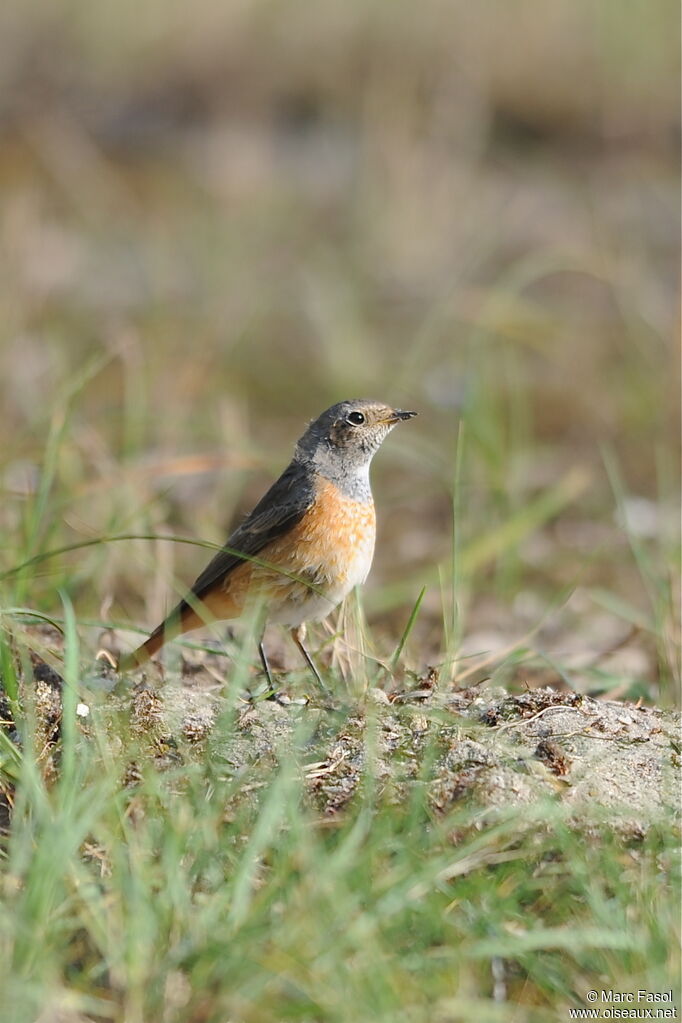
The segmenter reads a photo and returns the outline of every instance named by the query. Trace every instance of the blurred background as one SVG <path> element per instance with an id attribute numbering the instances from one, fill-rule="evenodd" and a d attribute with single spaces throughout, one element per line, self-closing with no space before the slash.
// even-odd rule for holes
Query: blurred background
<path id="1" fill-rule="evenodd" d="M 428 587 L 407 647 L 407 660 L 418 672 L 434 662 L 465 676 L 474 655 L 492 657 L 487 673 L 507 683 L 554 683 L 669 701 L 677 671 L 678 535 L 679 13 L 673 0 L 584 0 L 388 3 L 331 0 L 323 4 L 155 0 L 109 4 L 24 0 L 0 10 L 0 432 L 2 570 L 57 548 L 122 533 L 173 534 L 218 542 L 284 466 L 304 423 L 337 399 L 372 396 L 420 411 L 420 418 L 392 435 L 374 464 L 380 535 L 376 564 L 363 598 L 376 649 L 384 656 L 395 647 L 423 586 Z M 205 551 L 157 540 L 97 544 L 45 562 L 12 579 L 7 601 L 59 615 L 59 586 L 67 590 L 83 623 L 115 622 L 154 625 L 172 598 L 173 580 L 191 581 L 206 559 Z"/>

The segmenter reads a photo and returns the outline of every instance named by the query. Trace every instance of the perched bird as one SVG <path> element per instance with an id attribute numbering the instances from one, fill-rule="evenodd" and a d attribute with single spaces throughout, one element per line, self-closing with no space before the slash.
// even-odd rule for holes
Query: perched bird
<path id="1" fill-rule="evenodd" d="M 304 645 L 305 622 L 323 620 L 355 586 L 364 582 L 370 569 L 375 545 L 375 513 L 369 478 L 370 461 L 389 432 L 398 422 L 412 418 L 417 413 L 398 410 L 376 401 L 353 399 L 334 404 L 310 424 L 297 444 L 290 464 L 195 581 L 189 592 L 140 647 L 120 659 L 119 671 L 134 670 L 155 654 L 168 639 L 200 627 L 211 621 L 234 619 L 250 607 L 261 606 L 267 621 L 288 626 L 296 643 L 320 684 L 320 676 Z M 272 681 L 262 640 L 259 650 L 268 679 Z"/>

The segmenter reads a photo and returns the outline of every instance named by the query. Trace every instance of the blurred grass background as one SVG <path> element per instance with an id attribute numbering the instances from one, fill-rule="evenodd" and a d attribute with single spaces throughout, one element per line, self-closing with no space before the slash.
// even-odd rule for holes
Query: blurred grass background
<path id="1" fill-rule="evenodd" d="M 0 332 L 3 569 L 50 549 L 113 533 L 168 533 L 218 541 L 285 463 L 304 422 L 341 397 L 374 396 L 420 410 L 420 419 L 392 437 L 374 467 L 380 528 L 376 566 L 364 599 L 379 650 L 391 649 L 424 582 L 429 587 L 407 650 L 416 668 L 452 655 L 502 649 L 543 623 L 522 678 L 559 681 L 556 664 L 599 666 L 596 684 L 621 688 L 624 673 L 652 697 L 670 700 L 675 668 L 678 424 L 677 336 L 679 134 L 677 6 L 671 2 L 425 3 L 197 3 L 91 4 L 27 0 L 0 12 Z M 65 587 L 83 620 L 154 624 L 167 607 L 174 579 L 189 581 L 203 564 L 204 553 L 177 545 L 132 543 L 96 546 L 41 565 L 7 598 L 54 614 Z M 458 435 L 461 459 L 456 507 L 456 558 L 452 554 L 453 480 Z"/>

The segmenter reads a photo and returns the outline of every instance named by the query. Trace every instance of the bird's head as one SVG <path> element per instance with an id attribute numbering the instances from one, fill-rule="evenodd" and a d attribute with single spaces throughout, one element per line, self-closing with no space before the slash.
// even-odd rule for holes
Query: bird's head
<path id="1" fill-rule="evenodd" d="M 363 469 L 367 466 L 383 441 L 396 424 L 413 417 L 418 413 L 396 409 L 381 402 L 365 399 L 350 399 L 335 404 L 310 423 L 297 446 L 297 455 L 317 463 L 331 461 L 346 468 L 347 472 Z"/>

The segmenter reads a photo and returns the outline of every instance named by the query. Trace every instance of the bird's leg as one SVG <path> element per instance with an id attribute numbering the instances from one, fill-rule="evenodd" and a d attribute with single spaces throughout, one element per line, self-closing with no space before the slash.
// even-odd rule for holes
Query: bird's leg
<path id="1" fill-rule="evenodd" d="M 328 687 L 325 685 L 315 664 L 304 644 L 306 632 L 305 624 L 303 624 L 291 630 L 291 635 L 295 643 L 300 651 L 321 689 L 327 695 L 329 695 Z"/>
<path id="2" fill-rule="evenodd" d="M 266 652 L 263 637 L 258 645 L 261 662 L 268 681 L 269 692 L 266 698 L 286 707 L 292 704 L 301 705 L 306 705 L 308 701 L 307 697 L 301 700 L 298 699 L 294 700 L 286 693 L 276 689 Z"/>
<path id="3" fill-rule="evenodd" d="M 274 682 L 266 652 L 262 635 L 258 645 L 259 653 L 263 669 L 267 679 L 269 687 L 273 694 L 275 690 Z"/>

